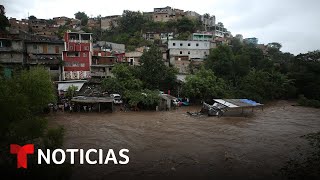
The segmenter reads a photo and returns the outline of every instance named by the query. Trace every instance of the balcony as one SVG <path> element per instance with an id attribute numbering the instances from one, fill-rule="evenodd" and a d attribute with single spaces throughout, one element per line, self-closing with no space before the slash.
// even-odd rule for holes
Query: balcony
<path id="1" fill-rule="evenodd" d="M 8 52 L 13 51 L 13 48 L 11 47 L 0 47 L 0 52 Z"/>
<path id="2" fill-rule="evenodd" d="M 106 72 L 91 72 L 91 76 L 94 77 L 106 77 Z"/>
<path id="3" fill-rule="evenodd" d="M 27 63 L 30 64 L 45 64 L 43 65 L 47 64 L 50 65 L 54 64 L 57 65 L 61 64 L 60 55 L 56 56 L 52 55 L 30 55 L 27 59 Z"/>

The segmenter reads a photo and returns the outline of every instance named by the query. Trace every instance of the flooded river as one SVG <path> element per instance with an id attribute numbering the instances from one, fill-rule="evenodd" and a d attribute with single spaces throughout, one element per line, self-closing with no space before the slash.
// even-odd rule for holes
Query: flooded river
<path id="1" fill-rule="evenodd" d="M 64 148 L 80 148 L 87 149 L 92 148 L 113 149 L 118 150 L 122 148 L 129 149 L 130 161 L 128 165 L 75 165 L 73 179 L 80 179 L 84 177 L 88 179 L 100 179 L 128 177 L 134 178 L 145 177 L 155 178 L 160 177 L 171 177 L 176 178 L 193 177 L 195 179 L 232 178 L 246 177 L 250 179 L 264 179 L 275 178 L 277 172 L 289 158 L 295 155 L 297 146 L 304 146 L 307 142 L 299 137 L 308 133 L 320 131 L 320 113 L 319 109 L 294 106 L 288 101 L 279 101 L 266 106 L 263 111 L 256 109 L 252 115 L 247 117 L 193 117 L 188 115 L 186 111 L 198 111 L 201 107 L 182 107 L 176 110 L 163 112 L 126 112 L 104 113 L 58 113 L 49 116 L 51 125 L 63 125 L 66 130 Z"/>

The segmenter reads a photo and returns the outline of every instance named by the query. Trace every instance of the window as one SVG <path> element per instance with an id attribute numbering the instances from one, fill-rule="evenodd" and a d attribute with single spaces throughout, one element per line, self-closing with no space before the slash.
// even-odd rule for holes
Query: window
<path id="1" fill-rule="evenodd" d="M 80 63 L 80 67 L 85 67 L 85 63 Z"/>
<path id="2" fill-rule="evenodd" d="M 190 54 L 190 51 L 188 51 L 188 54 Z"/>
<path id="3" fill-rule="evenodd" d="M 87 46 L 84 47 L 85 50 L 89 50 L 89 47 Z"/>
<path id="4" fill-rule="evenodd" d="M 70 45 L 69 50 L 73 50 L 74 48 L 75 47 L 71 46 Z"/>
<path id="5" fill-rule="evenodd" d="M 79 53 L 77 52 L 67 52 L 67 57 L 79 57 Z"/>
<path id="6" fill-rule="evenodd" d="M 173 46 L 175 46 L 175 43 L 173 43 Z"/>
<path id="7" fill-rule="evenodd" d="M 59 70 L 59 66 L 52 66 L 51 65 L 50 70 Z"/>
<path id="8" fill-rule="evenodd" d="M 83 57 L 87 57 L 87 54 L 85 53 L 83 53 Z"/>
<path id="9" fill-rule="evenodd" d="M 188 47 L 189 46 L 192 44 L 188 43 Z"/>
<path id="10" fill-rule="evenodd" d="M 207 53 L 205 50 L 204 52 L 205 56 Z"/>
<path id="11" fill-rule="evenodd" d="M 198 42 L 197 44 L 196 42 L 196 46 L 199 46 Z"/>
<path id="12" fill-rule="evenodd" d="M 33 49 L 37 50 L 35 49 L 37 49 L 37 45 L 33 45 Z"/>
<path id="13" fill-rule="evenodd" d="M 180 46 L 183 46 L 182 42 L 181 44 L 180 42 Z"/>
<path id="14" fill-rule="evenodd" d="M 157 15 L 156 18 L 158 17 Z"/>
<path id="15" fill-rule="evenodd" d="M 55 46 L 55 53 L 57 53 L 58 54 L 60 50 L 59 51 L 59 46 Z"/>
<path id="16" fill-rule="evenodd" d="M 180 54 L 182 54 L 182 51 L 180 51 Z"/>

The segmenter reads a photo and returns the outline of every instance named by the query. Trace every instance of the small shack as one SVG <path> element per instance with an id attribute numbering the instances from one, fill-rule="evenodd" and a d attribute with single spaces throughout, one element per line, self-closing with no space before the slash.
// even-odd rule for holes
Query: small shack
<path id="1" fill-rule="evenodd" d="M 160 94 L 159 110 L 171 110 L 174 106 L 174 100 L 177 100 L 177 98 L 168 94 Z"/>
<path id="2" fill-rule="evenodd" d="M 234 112 L 241 110 L 241 114 L 243 114 L 245 109 L 250 108 L 252 109 L 252 113 L 255 107 L 259 107 L 263 108 L 263 104 L 256 102 L 252 100 L 246 99 L 213 99 L 214 103 L 211 105 L 204 102 L 203 105 L 201 112 L 207 112 L 209 116 L 214 116 L 212 115 L 218 116 L 222 116 L 225 112 L 234 110 Z"/>
<path id="3" fill-rule="evenodd" d="M 94 111 L 98 112 L 105 111 L 109 111 L 113 112 L 114 107 L 113 106 L 114 99 L 110 97 L 91 97 L 79 96 L 71 99 L 72 104 L 75 109 L 74 110 L 79 112 L 84 111 Z"/>
<path id="4" fill-rule="evenodd" d="M 77 87 L 77 91 L 76 89 L 77 93 L 87 81 L 85 80 L 72 80 L 68 81 L 56 81 L 56 83 L 58 86 L 57 91 L 58 89 L 59 94 L 64 94 L 64 92 L 66 92 L 70 86 L 75 86 Z"/>

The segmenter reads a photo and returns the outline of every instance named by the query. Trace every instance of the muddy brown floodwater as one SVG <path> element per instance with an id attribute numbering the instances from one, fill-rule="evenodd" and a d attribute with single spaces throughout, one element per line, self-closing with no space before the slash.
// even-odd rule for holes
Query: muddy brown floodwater
<path id="1" fill-rule="evenodd" d="M 76 165 L 71 179 L 104 179 L 129 177 L 133 179 L 140 178 L 191 178 L 195 179 L 232 178 L 246 177 L 248 179 L 264 179 L 277 178 L 276 174 L 288 159 L 294 156 L 297 146 L 306 145 L 306 141 L 298 137 L 310 133 L 320 131 L 320 113 L 319 109 L 294 106 L 289 101 L 278 101 L 265 107 L 263 111 L 257 109 L 250 117 L 194 117 L 187 115 L 186 111 L 197 111 L 201 107 L 182 107 L 176 110 L 163 112 L 126 112 L 104 113 L 60 113 L 49 115 L 50 125 L 63 125 L 66 130 L 64 148 L 88 149 L 92 148 L 113 149 L 118 150 L 122 148 L 129 149 L 130 162 L 126 165 Z"/>

